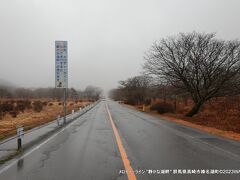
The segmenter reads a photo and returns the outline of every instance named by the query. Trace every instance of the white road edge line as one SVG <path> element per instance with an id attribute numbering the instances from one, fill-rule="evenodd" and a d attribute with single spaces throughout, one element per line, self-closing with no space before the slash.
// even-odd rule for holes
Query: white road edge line
<path id="1" fill-rule="evenodd" d="M 38 145 L 18 158 L 11 162 L 9 162 L 11 163 L 5 166 L 1 169 L 0 170 L 0 174 L 1 174 L 5 171 L 9 169 L 10 167 L 14 165 L 21 159 L 26 157 L 36 150 L 40 148 L 42 146 L 47 143 L 61 133 L 72 125 L 76 122 L 78 121 L 73 121 L 73 122 L 69 124 L 58 132 L 57 132 L 53 135 Z"/>

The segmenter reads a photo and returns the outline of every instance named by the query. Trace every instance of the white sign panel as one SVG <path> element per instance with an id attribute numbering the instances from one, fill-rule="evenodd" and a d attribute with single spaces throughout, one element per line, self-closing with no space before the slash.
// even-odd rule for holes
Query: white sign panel
<path id="1" fill-rule="evenodd" d="M 67 88 L 68 86 L 68 50 L 67 41 L 55 41 L 55 87 L 58 88 Z"/>
<path id="2" fill-rule="evenodd" d="M 18 138 L 23 138 L 24 133 L 24 129 L 23 126 L 18 126 L 17 129 L 17 134 Z"/>

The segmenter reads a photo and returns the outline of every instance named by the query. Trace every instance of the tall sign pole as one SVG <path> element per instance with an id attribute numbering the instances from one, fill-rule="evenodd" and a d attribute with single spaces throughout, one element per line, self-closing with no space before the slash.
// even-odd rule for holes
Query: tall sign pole
<path id="1" fill-rule="evenodd" d="M 55 41 L 55 87 L 58 88 L 62 88 L 63 90 L 63 97 L 64 119 L 64 123 L 66 123 L 66 105 L 67 97 L 68 79 L 68 46 L 67 41 Z"/>

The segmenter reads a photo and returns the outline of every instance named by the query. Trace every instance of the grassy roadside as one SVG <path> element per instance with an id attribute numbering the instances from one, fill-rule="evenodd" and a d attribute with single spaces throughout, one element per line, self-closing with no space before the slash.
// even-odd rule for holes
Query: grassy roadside
<path id="1" fill-rule="evenodd" d="M 231 131 L 227 131 L 215 128 L 216 127 L 211 127 L 203 125 L 196 124 L 192 122 L 190 122 L 183 118 L 178 116 L 179 115 L 171 114 L 167 114 L 161 115 L 154 111 L 150 111 L 149 108 L 145 108 L 145 111 L 142 110 L 142 107 L 129 105 L 125 104 L 124 105 L 132 109 L 140 111 L 151 115 L 165 120 L 171 121 L 187 126 L 198 129 L 211 134 L 220 136 L 234 140 L 240 141 L 240 133 L 238 133 Z"/>
<path id="2" fill-rule="evenodd" d="M 0 140 L 2 140 L 12 136 L 16 134 L 16 126 L 18 125 L 22 125 L 24 126 L 24 130 L 28 130 L 44 124 L 54 120 L 56 119 L 58 115 L 62 115 L 63 113 L 63 107 L 62 103 L 56 100 L 41 100 L 47 103 L 40 112 L 37 112 L 32 109 L 27 109 L 23 111 L 25 112 L 21 112 L 15 117 L 11 116 L 11 114 L 7 113 L 0 121 Z M 67 113 L 69 114 L 73 110 L 77 110 L 81 107 L 83 107 L 91 102 L 85 101 L 68 101 L 67 106 Z M 30 100 L 33 101 L 35 100 Z"/>

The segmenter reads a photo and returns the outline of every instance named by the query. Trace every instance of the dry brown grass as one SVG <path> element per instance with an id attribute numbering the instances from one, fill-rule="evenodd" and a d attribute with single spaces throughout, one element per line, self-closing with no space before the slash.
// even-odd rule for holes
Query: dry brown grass
<path id="1" fill-rule="evenodd" d="M 16 118 L 13 118 L 9 113 L 4 116 L 2 120 L 0 120 L 0 139 L 2 139 L 10 136 L 16 134 L 16 126 L 20 124 L 24 126 L 25 130 L 27 130 L 43 124 L 51 121 L 55 119 L 59 114 L 63 115 L 63 108 L 62 104 L 60 105 L 59 106 L 59 101 L 55 100 L 45 99 L 31 99 L 31 101 L 35 101 L 39 100 L 43 102 L 48 102 L 48 106 L 44 106 L 42 111 L 40 112 L 36 112 L 32 109 L 28 109 L 23 112 L 19 113 Z M 76 110 L 85 105 L 89 104 L 89 102 L 84 102 L 76 101 L 78 102 L 72 101 L 68 101 L 67 106 L 68 113 L 71 113 L 72 109 Z M 6 99 L 2 100 L 0 101 L 10 101 Z M 49 105 L 50 103 L 53 105 Z"/>
<path id="2" fill-rule="evenodd" d="M 159 115 L 158 113 L 150 111 L 149 106 L 145 108 L 147 112 L 162 118 L 173 121 L 205 131 L 214 134 L 226 137 L 237 140 L 240 140 L 240 97 L 236 96 L 232 97 L 222 97 L 213 99 L 205 103 L 198 114 L 191 118 L 186 117 L 184 116 L 191 108 L 194 103 L 190 100 L 186 101 L 181 99 L 177 99 L 177 104 L 175 113 L 168 113 L 163 115 Z M 168 100 L 166 101 L 174 106 L 174 100 Z M 163 100 L 159 99 L 152 103 L 162 102 Z M 137 109 L 142 110 L 142 106 L 138 106 Z"/>
<path id="3" fill-rule="evenodd" d="M 152 112 L 150 112 L 154 115 L 167 120 L 173 121 L 180 124 L 198 129 L 199 129 L 208 133 L 224 137 L 231 139 L 240 141 L 240 133 L 238 133 L 231 131 L 223 130 L 216 128 L 212 126 L 212 127 L 209 126 L 196 124 L 186 120 L 186 118 L 184 118 L 176 116 L 174 118 L 173 114 L 160 115 Z"/>

